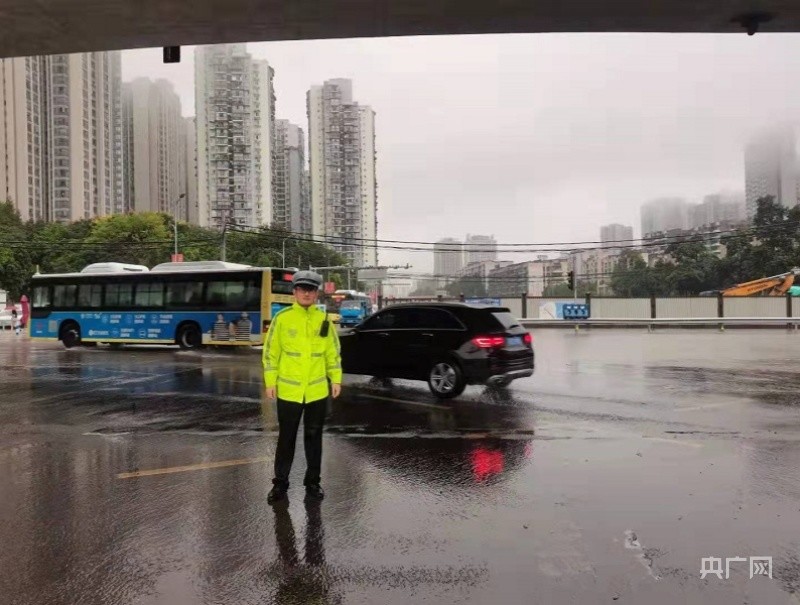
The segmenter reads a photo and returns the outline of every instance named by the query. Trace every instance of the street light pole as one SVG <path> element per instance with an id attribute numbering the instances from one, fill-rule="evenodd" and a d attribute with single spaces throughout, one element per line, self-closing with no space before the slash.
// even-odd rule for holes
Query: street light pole
<path id="1" fill-rule="evenodd" d="M 282 252 L 278 252 L 276 249 L 274 253 L 282 255 L 281 256 L 281 262 L 282 268 L 286 268 L 286 258 L 285 243 L 288 238 L 283 238 L 282 241 Z"/>
<path id="2" fill-rule="evenodd" d="M 180 201 L 186 197 L 186 193 L 182 193 L 173 203 L 173 208 L 172 206 L 173 214 L 174 242 L 174 257 L 177 258 L 178 252 L 178 241 L 177 218 L 177 206 Z"/>

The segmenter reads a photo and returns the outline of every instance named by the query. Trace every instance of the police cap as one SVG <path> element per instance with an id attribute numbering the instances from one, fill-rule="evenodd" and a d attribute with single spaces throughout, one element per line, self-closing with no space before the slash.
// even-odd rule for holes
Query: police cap
<path id="1" fill-rule="evenodd" d="M 299 286 L 310 286 L 320 290 L 323 280 L 322 276 L 315 272 L 311 271 L 300 271 L 295 273 L 292 279 L 292 284 L 293 288 L 297 288 Z"/>

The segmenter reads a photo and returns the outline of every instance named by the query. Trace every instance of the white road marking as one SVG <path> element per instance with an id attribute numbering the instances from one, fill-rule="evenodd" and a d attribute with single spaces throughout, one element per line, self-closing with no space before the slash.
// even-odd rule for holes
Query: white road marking
<path id="1" fill-rule="evenodd" d="M 678 439 L 673 439 L 658 437 L 644 436 L 641 438 L 650 440 L 655 441 L 688 447 L 698 448 L 702 448 L 704 444 Z"/>
<path id="2" fill-rule="evenodd" d="M 414 401 L 397 399 L 378 395 L 374 395 L 361 392 L 359 395 L 370 398 L 380 400 L 403 404 L 416 406 L 440 410 L 450 410 L 451 408 L 447 406 Z"/>

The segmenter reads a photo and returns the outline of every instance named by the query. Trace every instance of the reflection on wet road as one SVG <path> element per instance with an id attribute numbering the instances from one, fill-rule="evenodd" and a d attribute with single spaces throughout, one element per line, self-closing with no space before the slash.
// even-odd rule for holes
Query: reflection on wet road
<path id="1" fill-rule="evenodd" d="M 537 373 L 502 392 L 472 387 L 457 401 L 435 401 L 421 382 L 386 384 L 348 376 L 344 396 L 329 407 L 322 478 L 329 497 L 319 506 L 306 505 L 302 498 L 303 452 L 298 449 L 289 504 L 273 508 L 266 504 L 277 426 L 274 405 L 264 400 L 258 354 L 247 352 L 194 354 L 165 349 L 70 350 L 0 334 L 0 466 L 4 482 L 0 495 L 0 603 L 128 603 L 132 604 L 257 603 L 602 603 L 797 603 L 800 596 L 800 371 L 800 336 L 778 332 L 600 332 L 581 334 L 543 330 L 536 334 Z M 728 579 L 700 578 L 701 557 L 773 556 L 775 578 L 750 577 L 747 563 L 735 563 Z"/>

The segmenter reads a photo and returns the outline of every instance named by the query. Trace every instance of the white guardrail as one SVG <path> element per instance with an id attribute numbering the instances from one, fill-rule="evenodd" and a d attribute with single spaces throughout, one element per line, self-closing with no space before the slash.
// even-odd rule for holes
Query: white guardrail
<path id="1" fill-rule="evenodd" d="M 525 327 L 550 327 L 605 326 L 609 327 L 620 326 L 639 326 L 643 327 L 658 326 L 762 326 L 785 326 L 792 325 L 796 330 L 800 321 L 800 317 L 705 317 L 701 318 L 610 318 L 577 320 L 555 319 L 519 319 L 521 325 Z"/>

